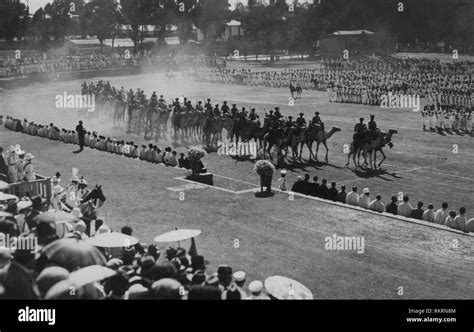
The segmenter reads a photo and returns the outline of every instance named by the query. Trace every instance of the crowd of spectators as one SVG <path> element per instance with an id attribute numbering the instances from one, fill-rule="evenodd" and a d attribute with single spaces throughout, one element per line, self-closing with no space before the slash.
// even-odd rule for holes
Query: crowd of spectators
<path id="1" fill-rule="evenodd" d="M 391 214 L 425 221 L 442 225 L 468 233 L 474 233 L 474 217 L 468 220 L 465 207 L 461 207 L 457 213 L 455 210 L 448 210 L 448 203 L 444 202 L 439 209 L 435 210 L 434 204 L 430 203 L 426 210 L 424 207 L 424 202 L 417 202 L 416 206 L 413 206 L 408 195 L 401 194 L 397 196 L 391 196 L 390 201 L 385 204 L 381 194 L 377 194 L 373 199 L 369 188 L 364 188 L 360 194 L 358 187 L 354 186 L 351 190 L 347 190 L 344 184 L 338 190 L 336 182 L 332 182 L 329 186 L 326 179 L 322 179 L 320 184 L 316 175 L 310 182 L 310 175 L 306 173 L 304 177 L 298 176 L 297 181 L 291 186 L 291 192 L 298 193 L 323 199 L 359 207 L 381 213 L 385 212 Z M 286 181 L 277 180 L 277 188 L 285 191 L 290 189 L 286 187 Z M 286 178 L 286 171 L 282 171 L 281 178 Z"/>
<path id="2" fill-rule="evenodd" d="M 53 74 L 61 72 L 70 72 L 109 69 L 115 69 L 137 67 L 144 67 L 163 68 L 168 70 L 180 66 L 218 66 L 219 58 L 208 56 L 195 56 L 181 55 L 159 56 L 146 55 L 146 56 L 121 55 L 115 54 L 108 55 L 100 54 L 95 54 L 91 55 L 71 56 L 65 56 L 54 59 L 27 58 L 19 59 L 13 58 L 0 64 L 0 79 L 27 75 L 40 74 L 44 73 Z"/>

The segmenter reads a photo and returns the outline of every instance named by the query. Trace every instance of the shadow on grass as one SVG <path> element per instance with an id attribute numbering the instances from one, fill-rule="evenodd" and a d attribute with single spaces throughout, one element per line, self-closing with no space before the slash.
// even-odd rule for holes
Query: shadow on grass
<path id="1" fill-rule="evenodd" d="M 358 168 L 354 169 L 350 168 L 353 173 L 357 176 L 361 178 L 368 179 L 375 178 L 379 178 L 386 181 L 394 181 L 394 179 L 401 179 L 404 177 L 397 175 L 397 174 L 393 172 L 389 172 L 386 170 L 382 168 L 375 169 L 365 168 Z M 383 176 L 387 175 L 393 178 L 393 179 Z"/>
<path id="2" fill-rule="evenodd" d="M 269 192 L 265 191 L 263 192 L 258 192 L 254 194 L 256 198 L 265 198 L 272 197 L 276 194 L 273 192 Z"/>

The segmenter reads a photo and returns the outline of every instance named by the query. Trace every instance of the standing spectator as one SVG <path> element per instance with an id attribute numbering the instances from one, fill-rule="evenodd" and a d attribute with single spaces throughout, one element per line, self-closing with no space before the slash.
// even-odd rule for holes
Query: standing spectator
<path id="1" fill-rule="evenodd" d="M 341 190 L 338 192 L 337 201 L 341 203 L 346 203 L 346 198 L 347 194 L 345 190 L 347 186 L 343 185 L 341 186 Z"/>
<path id="2" fill-rule="evenodd" d="M 425 211 L 424 212 L 422 216 L 422 220 L 430 222 L 434 222 L 435 212 L 433 211 L 434 207 L 434 205 L 430 203 L 428 206 L 428 209 Z"/>
<path id="3" fill-rule="evenodd" d="M 445 225 L 446 218 L 449 216 L 449 213 L 447 209 L 448 208 L 448 204 L 448 203 L 446 202 L 442 203 L 442 208 L 435 212 L 434 222 L 441 225 Z"/>
<path id="4" fill-rule="evenodd" d="M 318 183 L 318 177 L 316 176 L 313 177 L 313 181 L 310 185 L 310 191 L 309 195 L 316 197 L 319 196 L 319 187 L 320 187 Z"/>
<path id="5" fill-rule="evenodd" d="M 3 149 L 4 148 L 0 147 L 0 180 L 5 181 L 7 181 L 8 177 L 8 173 L 7 156 L 8 155 L 4 154 Z"/>
<path id="6" fill-rule="evenodd" d="M 25 162 L 23 165 L 23 169 L 25 176 L 24 175 L 24 180 L 28 182 L 31 181 L 35 181 L 36 179 L 36 175 L 34 169 L 34 165 L 33 167 L 32 160 L 35 158 L 31 153 L 27 153 L 25 156 Z"/>
<path id="7" fill-rule="evenodd" d="M 338 191 L 336 187 L 336 182 L 332 182 L 331 185 L 331 187 L 328 192 L 328 199 L 333 201 L 337 201 L 338 195 Z"/>
<path id="8" fill-rule="evenodd" d="M 370 192 L 369 188 L 364 188 L 362 193 L 359 198 L 359 206 L 365 209 L 369 209 L 370 203 Z"/>
<path id="9" fill-rule="evenodd" d="M 409 202 L 409 197 L 405 195 L 404 197 L 403 195 L 403 202 L 398 205 L 398 215 L 400 215 L 408 218 L 411 217 L 411 214 L 413 210 L 413 208 Z"/>
<path id="10" fill-rule="evenodd" d="M 351 192 L 347 194 L 346 199 L 346 203 L 350 205 L 358 206 L 359 204 L 359 196 L 357 193 L 357 188 L 358 187 L 354 186 Z"/>
<path id="11" fill-rule="evenodd" d="M 417 205 L 417 209 L 414 209 L 411 214 L 411 218 L 417 219 L 421 221 L 424 213 L 423 206 L 423 202 L 419 201 Z"/>
<path id="12" fill-rule="evenodd" d="M 375 200 L 374 200 L 370 203 L 369 208 L 371 210 L 376 211 L 381 213 L 385 211 L 385 206 L 383 202 L 381 201 L 382 197 L 381 195 L 377 195 Z"/>
<path id="13" fill-rule="evenodd" d="M 398 201 L 396 196 L 392 196 L 391 199 L 391 203 L 388 204 L 386 208 L 386 212 L 389 213 L 396 215 L 397 215 L 398 211 L 398 207 L 397 202 Z"/>
<path id="14" fill-rule="evenodd" d="M 77 132 L 80 149 L 78 152 L 80 152 L 84 150 L 85 140 L 85 134 L 86 132 L 83 126 L 83 122 L 81 121 L 79 121 L 79 123 L 76 127 L 76 132 Z"/>
<path id="15" fill-rule="evenodd" d="M 465 217 L 466 209 L 465 207 L 461 207 L 459 212 L 460 214 L 454 218 L 454 228 L 455 228 L 464 232 L 468 232 L 467 225 L 467 218 Z"/>
<path id="16" fill-rule="evenodd" d="M 286 177 L 287 171 L 285 170 L 281 170 L 280 173 L 280 177 L 277 181 L 276 184 L 276 188 L 282 191 L 286 191 L 287 189 L 286 181 Z"/>
<path id="17" fill-rule="evenodd" d="M 328 194 L 329 190 L 327 186 L 327 180 L 325 179 L 323 179 L 321 184 L 319 188 L 319 197 L 323 199 L 328 199 Z"/>

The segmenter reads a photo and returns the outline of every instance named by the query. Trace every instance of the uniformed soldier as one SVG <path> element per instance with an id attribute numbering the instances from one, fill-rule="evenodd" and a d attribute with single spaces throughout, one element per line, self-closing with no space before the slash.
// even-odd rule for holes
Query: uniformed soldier
<path id="1" fill-rule="evenodd" d="M 250 120 L 252 121 L 256 120 L 257 116 L 258 115 L 254 112 L 256 111 L 255 108 L 252 108 L 250 113 L 249 116 Z"/>
<path id="2" fill-rule="evenodd" d="M 214 109 L 213 112 L 213 116 L 217 118 L 219 118 L 221 114 L 220 115 L 219 104 L 216 104 Z"/>
<path id="3" fill-rule="evenodd" d="M 274 116 L 276 120 L 281 119 L 279 118 L 283 117 L 280 112 L 280 111 L 279 107 L 275 107 L 275 111 Z"/>
<path id="4" fill-rule="evenodd" d="M 237 110 L 236 104 L 232 104 L 231 114 L 234 116 L 238 113 L 238 108 Z"/>
<path id="5" fill-rule="evenodd" d="M 12 183 L 18 182 L 17 181 L 16 163 L 17 159 L 16 150 L 14 146 L 10 146 L 6 160 L 7 160 L 8 172 L 9 182 Z"/>
<path id="6" fill-rule="evenodd" d="M 18 157 L 15 163 L 16 173 L 16 182 L 20 182 L 23 181 L 24 177 L 23 164 L 24 162 L 25 152 L 20 149 L 15 151 Z"/>
<path id="7" fill-rule="evenodd" d="M 315 112 L 315 116 L 312 119 L 312 125 L 319 125 L 324 132 L 324 124 L 320 118 L 319 115 L 320 113 L 319 112 Z"/>
<path id="8" fill-rule="evenodd" d="M 86 180 L 84 178 L 82 176 L 78 183 L 76 195 L 76 199 L 80 204 L 83 200 L 90 192 L 87 188 L 88 185 Z"/>
<path id="9" fill-rule="evenodd" d="M 222 114 L 224 114 L 228 113 L 230 109 L 228 105 L 227 106 L 227 101 L 224 101 L 222 106 L 221 108 Z"/>
<path id="10" fill-rule="evenodd" d="M 359 121 L 360 121 L 359 123 L 355 125 L 354 130 L 355 133 L 359 133 L 365 130 L 367 130 L 367 128 L 365 124 L 362 122 L 364 122 L 364 118 L 360 118 Z"/>
<path id="11" fill-rule="evenodd" d="M 198 104 L 196 106 L 196 110 L 200 112 L 202 112 L 204 108 L 203 109 L 202 101 L 198 101 Z"/>
<path id="12" fill-rule="evenodd" d="M 208 98 L 206 104 L 205 103 L 204 108 L 207 110 L 211 110 L 212 112 L 212 107 L 211 100 L 212 99 Z"/>
<path id="13" fill-rule="evenodd" d="M 296 124 L 298 128 L 302 128 L 306 127 L 306 121 L 304 117 L 304 113 L 300 113 L 298 118 L 296 120 Z"/>

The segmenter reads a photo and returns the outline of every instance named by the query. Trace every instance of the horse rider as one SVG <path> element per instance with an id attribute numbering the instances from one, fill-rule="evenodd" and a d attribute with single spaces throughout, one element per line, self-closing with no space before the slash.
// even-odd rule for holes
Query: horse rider
<path id="1" fill-rule="evenodd" d="M 311 121 L 312 125 L 319 125 L 324 132 L 324 124 L 319 116 L 320 113 L 316 111 L 314 116 Z"/>
<path id="2" fill-rule="evenodd" d="M 255 112 L 255 108 L 252 108 L 250 113 L 249 116 L 250 120 L 252 121 L 256 120 L 257 116 L 257 114 Z"/>
<path id="3" fill-rule="evenodd" d="M 230 109 L 228 105 L 227 106 L 227 101 L 224 101 L 222 106 L 221 109 L 222 113 L 224 114 L 228 113 Z"/>
<path id="4" fill-rule="evenodd" d="M 76 197 L 78 201 L 78 202 L 82 202 L 82 201 L 90 192 L 89 188 L 88 190 L 87 187 L 88 185 L 84 177 L 81 177 L 81 178 L 78 183 L 78 188 L 76 193 Z"/>
<path id="5" fill-rule="evenodd" d="M 215 104 L 215 107 L 213 111 L 213 114 L 215 118 L 219 118 L 221 115 L 219 107 L 219 104 Z"/>
<path id="6" fill-rule="evenodd" d="M 232 106 L 231 113 L 233 117 L 238 113 L 238 108 L 237 110 L 236 104 L 232 104 Z"/>
<path id="7" fill-rule="evenodd" d="M 287 120 L 286 123 L 285 123 L 288 128 L 291 128 L 296 126 L 295 122 L 293 120 L 293 116 L 289 115 Z"/>
<path id="8" fill-rule="evenodd" d="M 204 106 L 204 107 L 207 111 L 207 109 L 213 110 L 212 109 L 211 99 L 209 98 L 208 97 L 207 102 Z"/>
<path id="9" fill-rule="evenodd" d="M 160 104 L 165 103 L 166 103 L 165 99 L 164 99 L 163 95 L 160 95 L 160 99 L 158 101 Z"/>

